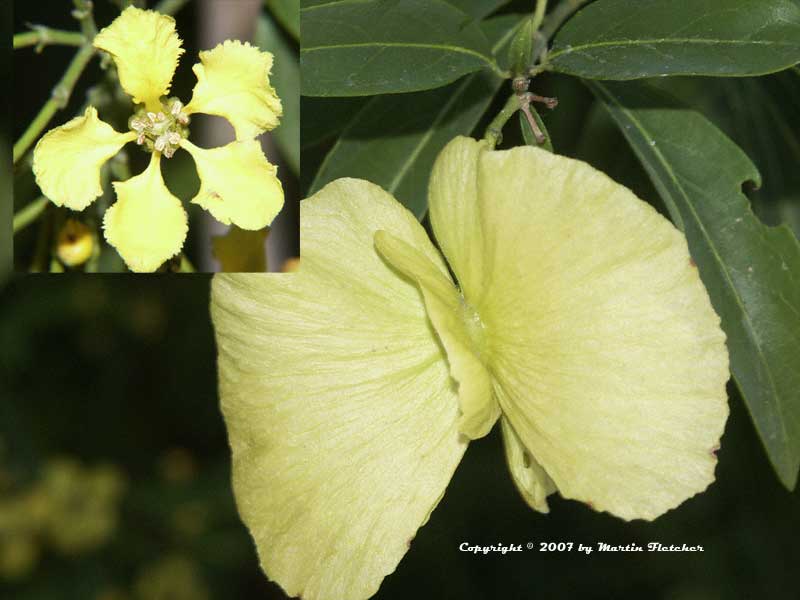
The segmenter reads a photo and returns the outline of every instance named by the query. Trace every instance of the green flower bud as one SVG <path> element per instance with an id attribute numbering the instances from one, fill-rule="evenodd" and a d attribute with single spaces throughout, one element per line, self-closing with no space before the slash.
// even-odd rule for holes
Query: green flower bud
<path id="1" fill-rule="evenodd" d="M 535 32 L 533 15 L 526 19 L 517 32 L 509 48 L 509 62 L 512 74 L 516 77 L 526 75 L 535 58 L 532 54 L 534 43 L 534 38 Z"/>

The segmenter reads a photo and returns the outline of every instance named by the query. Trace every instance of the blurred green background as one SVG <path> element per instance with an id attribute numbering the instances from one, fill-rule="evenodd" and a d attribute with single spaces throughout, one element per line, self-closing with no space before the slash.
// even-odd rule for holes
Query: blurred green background
<path id="1" fill-rule="evenodd" d="M 110 276 L 101 278 L 69 277 L 56 287 L 50 277 L 27 277 L 10 282 L 0 294 L 0 387 L 0 599 L 155 600 L 285 597 L 261 573 L 249 535 L 237 517 L 229 482 L 229 452 L 216 392 L 215 350 L 208 312 L 207 276 L 138 278 Z M 729 598 L 796 598 L 798 589 L 800 494 L 782 489 L 771 469 L 737 393 L 731 388 L 731 415 L 719 454 L 717 480 L 708 491 L 651 523 L 622 521 L 553 496 L 549 516 L 529 511 L 509 479 L 498 433 L 472 444 L 437 510 L 419 532 L 396 573 L 385 579 L 377 598 L 600 598 L 659 598 L 678 600 Z M 530 541 L 621 544 L 657 542 L 704 546 L 704 553 L 578 554 L 529 552 L 472 556 L 458 551 L 459 544 L 525 544 Z"/>

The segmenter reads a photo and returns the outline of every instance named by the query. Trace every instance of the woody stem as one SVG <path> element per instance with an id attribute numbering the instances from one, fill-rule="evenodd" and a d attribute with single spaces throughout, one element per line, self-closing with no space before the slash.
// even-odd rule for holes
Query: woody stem
<path id="1" fill-rule="evenodd" d="M 14 165 L 18 162 L 45 128 L 58 110 L 64 108 L 68 102 L 75 84 L 96 51 L 92 46 L 87 44 L 81 48 L 76 54 L 62 78 L 52 91 L 51 97 L 45 104 L 13 147 L 13 159 Z"/>
<path id="2" fill-rule="evenodd" d="M 539 30 L 541 25 L 547 8 L 548 0 L 537 0 L 535 9 L 533 17 L 533 25 L 532 29 L 534 32 Z"/>
<path id="3" fill-rule="evenodd" d="M 521 109 L 536 139 L 537 143 L 541 145 L 546 141 L 546 137 L 539 127 L 532 113 L 528 102 L 523 102 L 521 105 Z"/>
<path id="4" fill-rule="evenodd" d="M 97 34 L 97 28 L 94 20 L 93 9 L 93 4 L 92 0 L 73 0 L 76 9 L 71 13 L 79 22 L 84 36 L 88 41 L 92 41 Z"/>
<path id="5" fill-rule="evenodd" d="M 545 69 L 547 44 L 555 33 L 568 18 L 590 0 L 563 0 L 543 19 L 541 27 L 535 33 L 533 50 L 531 55 L 534 60 L 538 60 L 540 64 L 532 69 L 531 75 L 535 75 Z"/>
<path id="6" fill-rule="evenodd" d="M 13 233 L 15 234 L 34 222 L 45 210 L 50 202 L 45 196 L 41 196 L 14 214 L 13 221 Z"/>
<path id="7" fill-rule="evenodd" d="M 520 102 L 517 93 L 512 93 L 501 110 L 490 123 L 485 132 L 484 139 L 488 141 L 493 149 L 502 139 L 502 129 L 507 122 L 520 107 Z"/>
<path id="8" fill-rule="evenodd" d="M 189 0 L 162 0 L 154 9 L 154 10 L 163 14 L 172 15 L 178 12 L 183 6 L 187 4 Z"/>

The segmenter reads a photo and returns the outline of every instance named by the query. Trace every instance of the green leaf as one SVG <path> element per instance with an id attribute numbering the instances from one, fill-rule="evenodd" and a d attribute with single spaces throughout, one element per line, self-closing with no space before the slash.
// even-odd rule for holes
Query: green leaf
<path id="1" fill-rule="evenodd" d="M 302 96 L 300 100 L 302 117 L 301 122 L 301 149 L 310 148 L 337 136 L 349 123 L 369 99 L 364 97 L 336 97 L 326 98 Z"/>
<path id="2" fill-rule="evenodd" d="M 800 122 L 800 77 L 791 69 L 773 75 L 755 78 L 702 79 L 698 78 L 659 78 L 650 83 L 676 96 L 682 101 L 700 110 L 740 146 L 754 162 L 763 176 L 764 184 L 750 195 L 755 213 L 767 224 L 786 223 L 792 228 L 796 236 L 800 237 L 800 168 L 800 130 L 796 124 Z"/>
<path id="3" fill-rule="evenodd" d="M 274 53 L 273 72 L 271 78 L 283 106 L 283 114 L 280 124 L 271 134 L 288 165 L 297 176 L 299 172 L 300 160 L 300 108 L 299 102 L 300 74 L 296 51 L 271 19 L 260 15 L 256 28 L 255 43 L 262 49 Z"/>
<path id="4" fill-rule="evenodd" d="M 500 7 L 510 2 L 510 0 L 447 0 L 447 2 L 473 18 L 473 19 L 480 20 L 497 10 Z M 364 0 L 300 0 L 301 8 L 305 8 L 336 3 L 349 2 L 353 3 L 360 2 Z"/>
<path id="5" fill-rule="evenodd" d="M 299 16 L 300 4 L 299 0 L 265 0 L 267 7 L 275 18 L 286 31 L 298 42 L 300 38 L 300 18 Z"/>
<path id="6" fill-rule="evenodd" d="M 475 127 L 502 83 L 500 78 L 490 73 L 481 72 L 469 76 L 444 88 L 408 95 L 377 96 L 371 99 L 348 125 L 323 162 L 311 187 L 312 194 L 329 182 L 341 177 L 354 177 L 366 179 L 382 187 L 400 201 L 420 219 L 427 213 L 427 184 L 434 160 L 442 148 L 455 136 L 469 134 Z M 487 21 L 484 26 L 488 36 L 494 40 L 494 47 L 499 49 L 508 44 L 522 19 L 519 15 L 505 15 Z"/>
<path id="7" fill-rule="evenodd" d="M 440 87 L 466 74 L 485 68 L 497 69 L 489 44 L 481 30 L 466 14 L 441 0 L 363 0 L 336 2 L 301 8 L 302 35 L 301 58 L 303 77 L 302 94 L 313 96 L 358 96 L 415 91 Z"/>
<path id="8" fill-rule="evenodd" d="M 699 112 L 676 105 L 673 99 L 643 84 L 590 83 L 591 88 L 604 103 L 649 174 L 675 222 L 686 234 L 690 249 L 727 336 L 732 372 L 777 474 L 786 487 L 792 490 L 796 484 L 800 457 L 800 281 L 800 244 L 787 227 L 767 227 L 754 216 L 740 186 L 744 181 L 760 182 L 758 171 L 743 152 Z"/>
<path id="9" fill-rule="evenodd" d="M 534 134 L 523 112 L 519 111 L 518 115 L 520 124 L 521 132 L 524 140 L 527 145 L 537 147 L 541 147 L 553 153 L 553 147 L 550 135 L 540 115 L 534 106 L 530 104 L 529 109 L 539 128 L 545 136 L 545 141 L 541 144 L 538 143 Z"/>
<path id="10" fill-rule="evenodd" d="M 800 78 L 790 72 L 754 79 L 735 79 L 723 81 L 721 98 L 728 110 L 730 127 L 734 138 L 752 158 L 764 176 L 764 184 L 753 197 L 757 212 L 763 220 L 772 223 L 785 222 L 792 228 L 796 236 L 800 237 L 800 171 L 797 167 L 800 163 Z"/>
<path id="11" fill-rule="evenodd" d="M 515 35 L 509 48 L 508 57 L 508 61 L 511 67 L 511 72 L 513 77 L 522 76 L 527 76 L 529 68 L 534 62 L 532 54 L 534 45 L 535 25 L 533 16 L 529 16 L 524 22 Z"/>
<path id="12" fill-rule="evenodd" d="M 758 194 L 760 213 L 772 222 L 785 222 L 792 228 L 796 236 L 800 237 L 800 139 L 800 77 L 790 72 L 776 74 L 767 78 L 725 81 L 733 88 L 728 92 L 734 95 L 730 100 L 741 115 L 741 120 L 734 118 L 737 133 L 745 139 L 745 150 L 751 153 L 765 177 L 765 184 Z"/>
<path id="13" fill-rule="evenodd" d="M 511 0 L 448 0 L 448 2 L 474 18 L 480 20 L 494 12 L 503 5 L 508 4 Z"/>
<path id="14" fill-rule="evenodd" d="M 556 37 L 549 59 L 553 70 L 591 79 L 625 80 L 662 75 L 681 75 L 738 76 L 766 74 L 784 69 L 800 61 L 800 4 L 792 0 L 625 0 L 598 0 L 578 13 L 566 23 Z"/>

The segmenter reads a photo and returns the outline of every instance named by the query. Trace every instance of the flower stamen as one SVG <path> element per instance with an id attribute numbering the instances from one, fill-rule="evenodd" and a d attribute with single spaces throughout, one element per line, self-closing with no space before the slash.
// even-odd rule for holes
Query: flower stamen
<path id="1" fill-rule="evenodd" d="M 181 141 L 189 136 L 188 126 L 189 118 L 183 110 L 184 106 L 180 99 L 170 98 L 162 102 L 162 111 L 155 112 L 142 109 L 135 114 L 129 121 L 130 128 L 137 133 L 137 143 L 147 152 L 160 152 L 167 158 L 171 158 L 180 146 Z"/>

